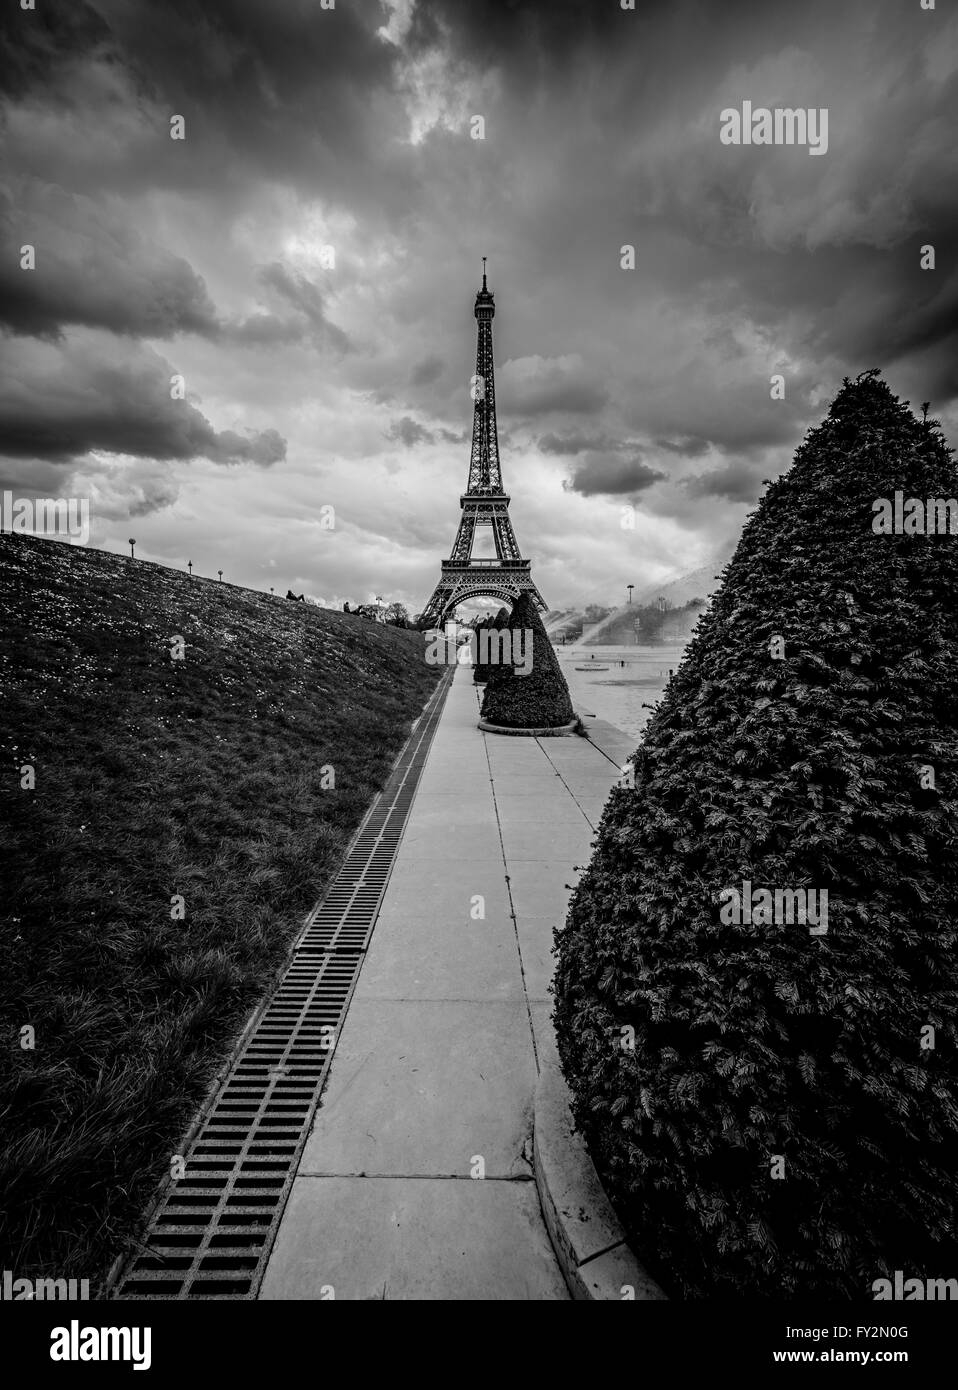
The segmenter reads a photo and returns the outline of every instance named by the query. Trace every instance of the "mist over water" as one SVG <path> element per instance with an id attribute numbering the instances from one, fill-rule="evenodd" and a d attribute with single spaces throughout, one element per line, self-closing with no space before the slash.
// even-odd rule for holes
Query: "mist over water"
<path id="1" fill-rule="evenodd" d="M 669 671 L 677 669 L 684 653 L 686 641 L 643 646 L 622 646 L 556 647 L 556 653 L 568 683 L 574 707 L 578 713 L 590 713 L 639 738 L 653 710 L 642 706 L 653 704 L 660 699 L 669 680 Z"/>

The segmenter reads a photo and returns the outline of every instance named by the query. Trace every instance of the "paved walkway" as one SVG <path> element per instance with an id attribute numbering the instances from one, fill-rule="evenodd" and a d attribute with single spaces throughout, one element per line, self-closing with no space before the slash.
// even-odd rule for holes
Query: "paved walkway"
<path id="1" fill-rule="evenodd" d="M 634 741 L 600 721 L 587 720 L 593 742 L 580 737 L 529 739 L 484 734 L 477 729 L 478 701 L 470 669 L 457 671 L 416 795 L 379 917 L 333 1060 L 324 1096 L 304 1151 L 260 1294 L 263 1299 L 319 1299 L 330 1285 L 337 1299 L 563 1299 L 569 1297 L 541 1216 L 531 1166 L 532 1107 L 538 1055 L 552 1043 L 550 995 L 552 927 L 563 918 L 576 865 L 585 865 L 603 804 Z"/>

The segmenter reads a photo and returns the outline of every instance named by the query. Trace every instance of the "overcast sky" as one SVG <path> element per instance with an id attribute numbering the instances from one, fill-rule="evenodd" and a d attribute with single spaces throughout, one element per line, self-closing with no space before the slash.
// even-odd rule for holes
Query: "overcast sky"
<path id="1" fill-rule="evenodd" d="M 473 303 L 485 254 L 497 307 L 494 329 L 502 465 L 517 537 L 549 606 L 609 600 L 704 562 L 733 543 L 763 484 L 786 467 L 807 426 L 819 420 L 844 377 L 877 365 L 898 395 L 931 406 L 958 445 L 958 19 L 949 0 L 928 12 L 918 0 L 802 0 L 792 4 L 639 0 L 633 12 L 613 0 L 334 0 L 78 0 L 41 0 L 25 11 L 4 6 L 0 419 L 0 484 L 18 496 L 88 496 L 96 546 L 122 551 L 133 535 L 144 558 L 339 602 L 382 595 L 421 610 L 452 544 L 468 470 L 475 346 Z M 743 104 L 828 109 L 828 150 L 721 144 L 719 112 Z M 920 270 L 920 247 L 934 244 L 936 270 Z M 20 269 L 22 245 L 36 246 L 36 270 Z M 785 400 L 771 400 L 772 374 L 785 376 Z M 187 399 L 171 399 L 172 375 L 183 374 Z M 335 508 L 335 530 L 320 528 L 321 506 Z M 172 115 L 183 116 L 186 139 L 170 139 Z M 635 269 L 619 264 L 626 244 L 635 245 Z M 621 526 L 627 504 L 636 507 L 634 530 Z"/>

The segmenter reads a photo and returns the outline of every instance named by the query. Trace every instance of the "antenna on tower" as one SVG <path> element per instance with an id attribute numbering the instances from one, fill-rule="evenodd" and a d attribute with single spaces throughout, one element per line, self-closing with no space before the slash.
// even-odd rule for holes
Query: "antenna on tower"
<path id="1" fill-rule="evenodd" d="M 486 290 L 486 259 L 488 259 L 484 256 L 482 257 L 483 267 L 483 289 Z"/>

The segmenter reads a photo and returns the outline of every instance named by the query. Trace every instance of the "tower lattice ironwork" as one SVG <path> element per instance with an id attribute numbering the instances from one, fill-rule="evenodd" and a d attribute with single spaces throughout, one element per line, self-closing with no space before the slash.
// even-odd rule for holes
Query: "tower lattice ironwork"
<path id="1" fill-rule="evenodd" d="M 487 288 L 485 261 L 483 257 L 483 282 L 475 301 L 474 311 L 478 326 L 476 371 L 471 388 L 475 403 L 473 431 L 467 492 L 460 496 L 461 518 L 449 560 L 442 562 L 440 579 L 422 614 L 423 620 L 438 625 L 456 605 L 472 597 L 494 597 L 511 604 L 523 592 L 529 592 L 543 610 L 547 607 L 531 577 L 531 561 L 522 558 L 509 515 L 510 498 L 503 490 L 497 433 L 492 331 L 495 309 L 493 293 Z M 472 558 L 476 535 L 479 527 L 490 529 L 496 558 Z"/>

